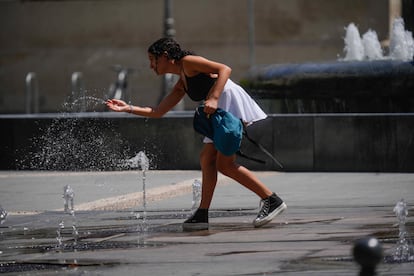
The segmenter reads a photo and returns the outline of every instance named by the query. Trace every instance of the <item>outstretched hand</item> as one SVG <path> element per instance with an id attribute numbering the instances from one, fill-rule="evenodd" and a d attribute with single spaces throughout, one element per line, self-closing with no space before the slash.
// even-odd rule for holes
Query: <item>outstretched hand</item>
<path id="1" fill-rule="evenodd" d="M 129 105 L 123 101 L 122 100 L 112 99 L 113 100 L 108 100 L 106 101 L 106 105 L 110 110 L 118 112 L 125 112 L 129 111 Z"/>

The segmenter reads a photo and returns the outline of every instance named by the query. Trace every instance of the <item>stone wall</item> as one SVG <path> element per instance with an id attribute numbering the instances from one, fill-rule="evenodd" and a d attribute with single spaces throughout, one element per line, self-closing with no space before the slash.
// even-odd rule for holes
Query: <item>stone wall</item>
<path id="1" fill-rule="evenodd" d="M 0 152 L 0 169 L 38 169 L 61 170 L 107 170 L 122 169 L 116 159 L 126 159 L 134 157 L 139 151 L 144 151 L 151 159 L 152 168 L 160 169 L 185 170 L 199 170 L 199 155 L 202 145 L 201 137 L 192 128 L 192 112 L 174 113 L 162 119 L 147 119 L 127 114 L 102 113 L 63 115 L 52 114 L 43 116 L 7 115 L 0 116 L 0 127 L 7 135 L 0 136 L 1 145 Z M 409 114 L 287 114 L 274 115 L 249 127 L 249 135 L 263 146 L 282 162 L 284 171 L 341 171 L 364 172 L 414 172 L 414 145 L 412 137 L 414 137 L 414 114 Z M 240 163 L 254 170 L 279 170 L 278 166 L 254 145 L 247 141 L 242 142 L 242 151 L 249 156 L 265 160 L 265 165 L 239 158 Z"/>

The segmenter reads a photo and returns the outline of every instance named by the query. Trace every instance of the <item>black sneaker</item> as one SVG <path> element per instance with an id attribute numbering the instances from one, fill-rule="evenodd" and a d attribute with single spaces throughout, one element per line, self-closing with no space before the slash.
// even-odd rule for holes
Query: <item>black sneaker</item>
<path id="1" fill-rule="evenodd" d="M 253 225 L 256 227 L 260 227 L 268 223 L 275 217 L 286 209 L 287 209 L 287 205 L 284 203 L 282 199 L 278 197 L 274 192 L 272 195 L 262 200 L 261 201 L 261 209 L 255 220 L 253 221 Z"/>
<path id="2" fill-rule="evenodd" d="M 204 230 L 208 230 L 209 226 L 208 221 L 208 209 L 198 209 L 191 217 L 184 221 L 183 225 L 182 226 L 184 231 Z"/>

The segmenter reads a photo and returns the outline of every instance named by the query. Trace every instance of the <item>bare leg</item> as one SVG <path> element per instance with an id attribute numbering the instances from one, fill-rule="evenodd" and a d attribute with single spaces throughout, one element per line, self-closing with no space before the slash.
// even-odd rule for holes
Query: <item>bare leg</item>
<path id="1" fill-rule="evenodd" d="M 202 197 L 199 209 L 188 219 L 183 224 L 183 230 L 204 230 L 208 229 L 208 212 L 217 182 L 217 177 L 218 171 L 235 180 L 247 188 L 255 193 L 261 198 L 263 203 L 258 215 L 253 222 L 254 227 L 260 227 L 270 222 L 276 216 L 286 209 L 286 204 L 276 195 L 270 190 L 250 171 L 246 168 L 235 163 L 235 155 L 231 156 L 226 156 L 222 154 L 215 149 L 213 144 L 205 144 L 200 156 L 200 162 L 202 170 Z"/>
<path id="2" fill-rule="evenodd" d="M 202 196 L 200 206 L 199 208 L 204 209 L 208 209 L 210 206 L 217 181 L 217 169 L 216 167 L 217 151 L 212 143 L 208 143 L 204 145 L 204 146 L 202 151 L 200 155 L 200 163 L 202 171 Z"/>
<path id="3" fill-rule="evenodd" d="M 217 161 L 216 165 L 218 170 L 223 174 L 235 180 L 244 186 L 258 195 L 262 199 L 266 198 L 272 195 L 272 191 L 267 188 L 264 183 L 261 182 L 251 171 L 235 162 L 235 155 L 230 156 L 226 156 L 218 152 L 217 157 Z"/>
<path id="4" fill-rule="evenodd" d="M 216 164 L 217 152 L 212 144 L 205 144 L 202 151 L 200 155 L 200 163 L 202 171 L 202 195 L 200 205 L 198 209 L 193 213 L 191 217 L 184 221 L 183 226 L 184 231 L 202 230 L 206 230 L 209 228 L 208 219 L 208 212 L 216 185 L 217 179 L 217 174 Z"/>

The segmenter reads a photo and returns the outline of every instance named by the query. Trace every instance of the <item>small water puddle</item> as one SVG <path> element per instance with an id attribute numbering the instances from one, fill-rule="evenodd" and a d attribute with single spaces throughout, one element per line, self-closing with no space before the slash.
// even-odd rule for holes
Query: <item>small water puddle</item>
<path id="1" fill-rule="evenodd" d="M 109 261 L 105 261 L 99 260 L 100 261 L 88 260 L 48 260 L 44 260 L 40 262 L 31 261 L 27 262 L 0 262 L 0 273 L 18 273 L 29 272 L 34 273 L 44 271 L 54 271 L 58 272 L 61 271 L 65 271 L 76 270 L 81 267 L 84 269 L 89 267 L 91 268 L 96 267 L 100 267 L 104 266 L 111 267 L 122 264 L 118 262 Z"/>

